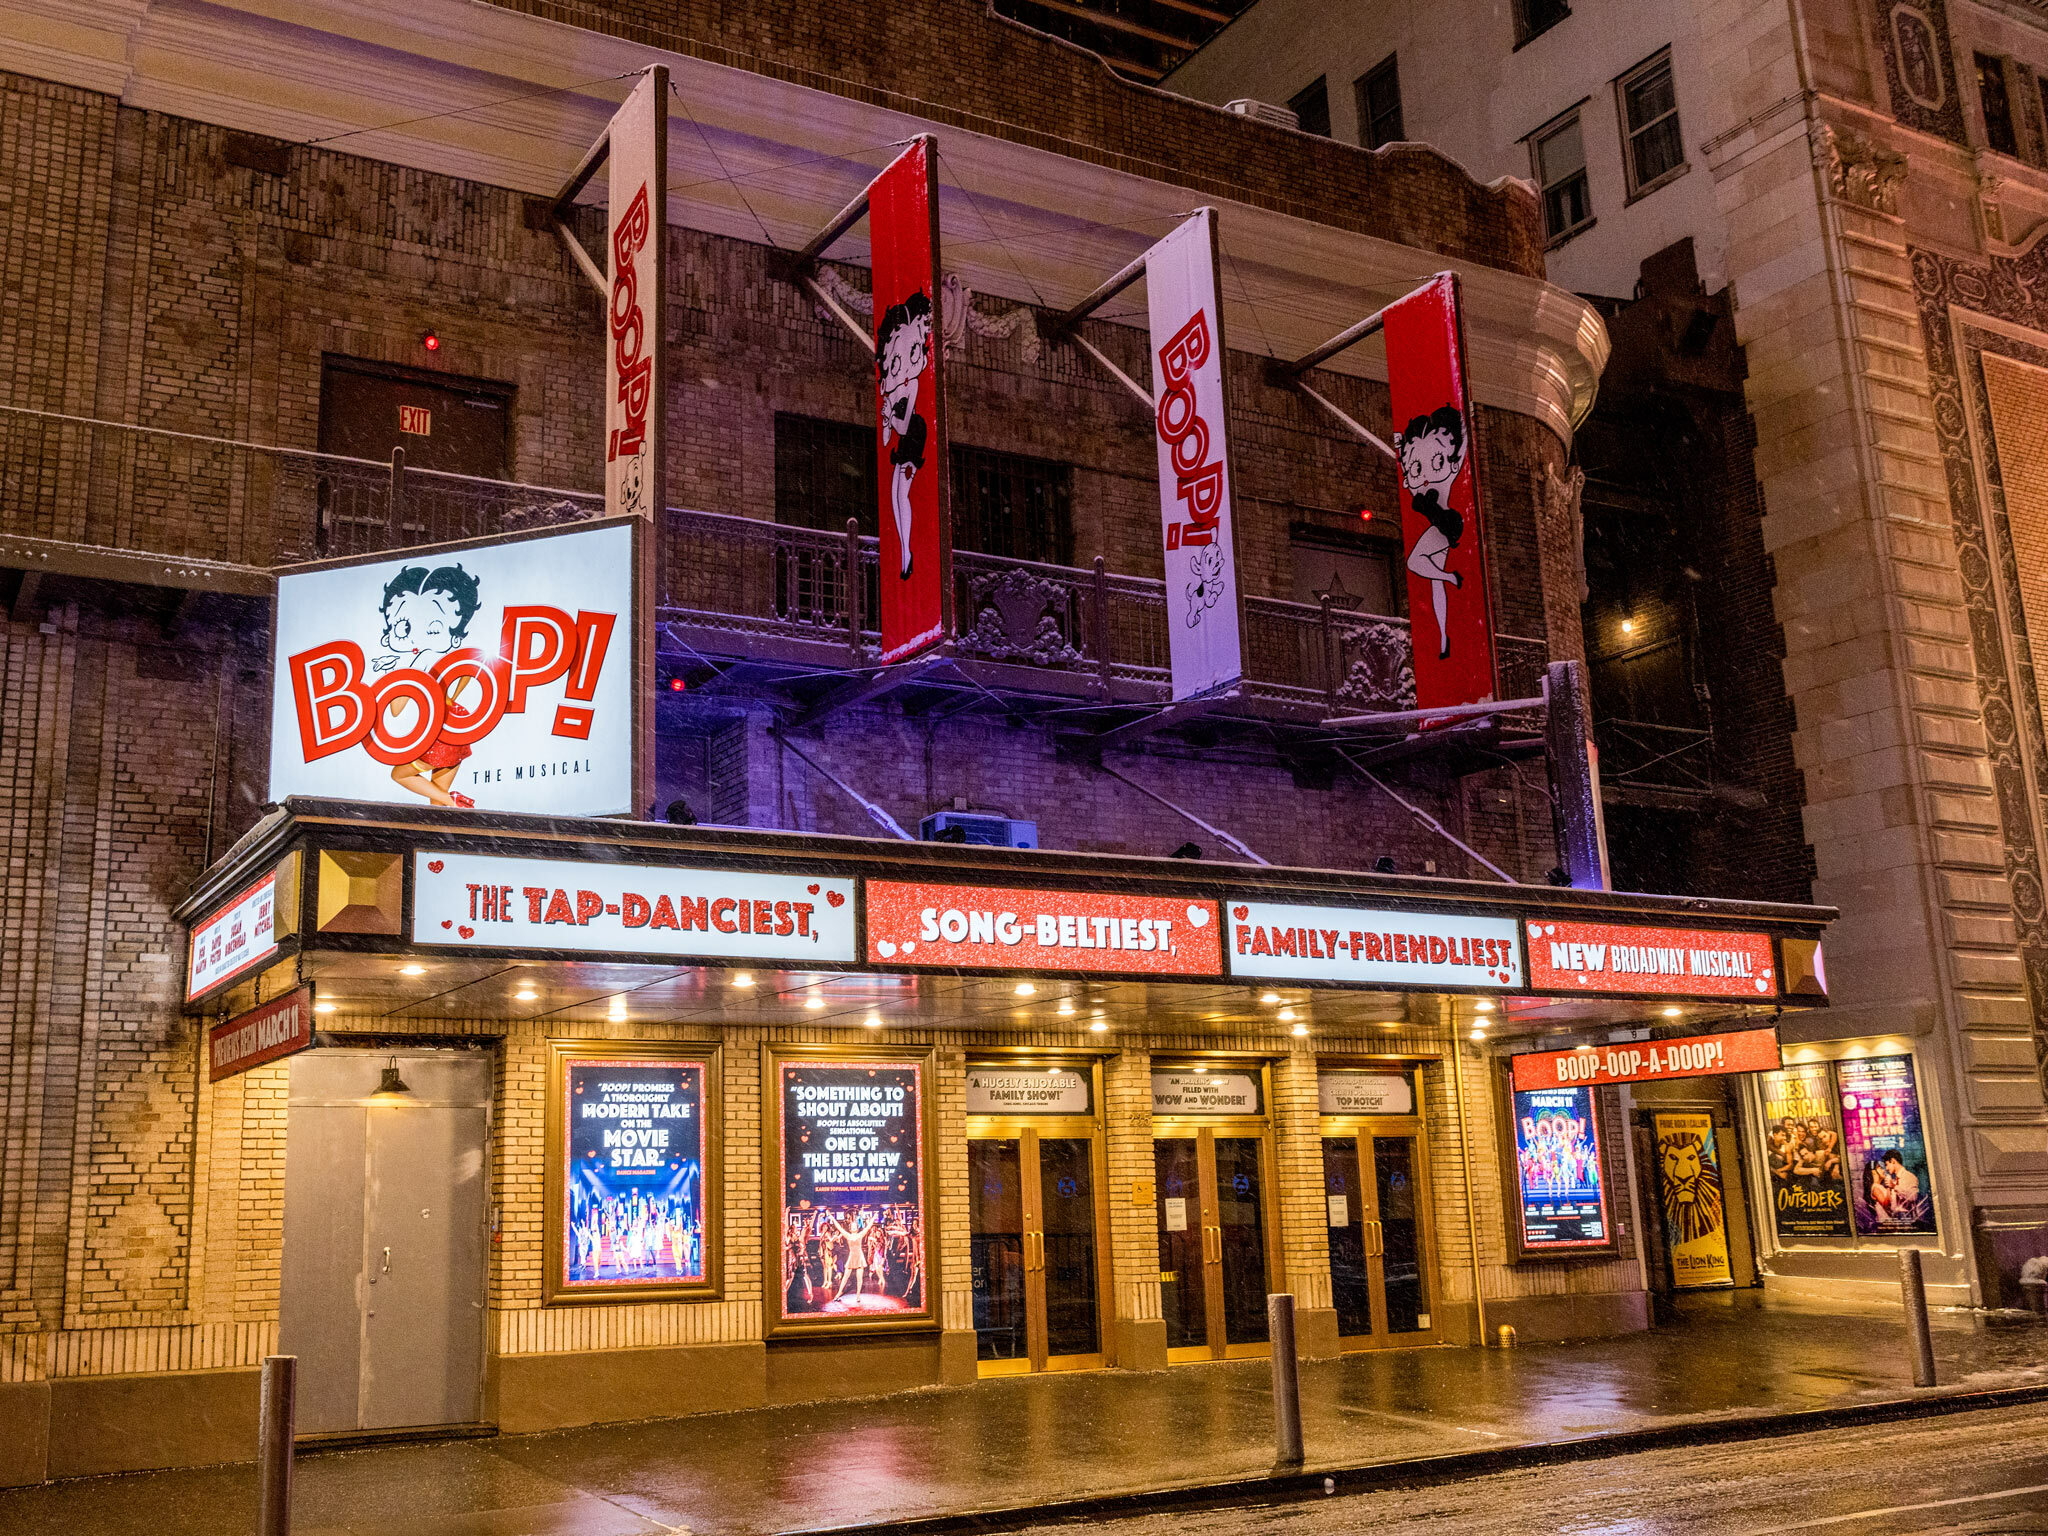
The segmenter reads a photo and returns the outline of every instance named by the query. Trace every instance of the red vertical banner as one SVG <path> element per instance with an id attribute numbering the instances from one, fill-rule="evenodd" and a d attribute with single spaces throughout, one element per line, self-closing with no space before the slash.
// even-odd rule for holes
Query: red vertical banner
<path id="1" fill-rule="evenodd" d="M 1401 482 L 1400 502 L 1418 708 L 1490 701 L 1497 696 L 1476 457 L 1456 274 L 1443 273 L 1384 310 L 1391 411 Z"/>
<path id="2" fill-rule="evenodd" d="M 877 382 L 881 662 L 894 664 L 936 644 L 946 632 L 949 605 L 951 540 L 945 426 L 940 361 L 941 326 L 935 153 L 929 138 L 919 138 L 872 183 L 869 196 Z"/>

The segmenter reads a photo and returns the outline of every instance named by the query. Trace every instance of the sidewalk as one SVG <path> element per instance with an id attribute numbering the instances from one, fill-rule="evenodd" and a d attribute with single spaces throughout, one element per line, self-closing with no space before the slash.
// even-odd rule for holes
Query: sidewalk
<path id="1" fill-rule="evenodd" d="M 516 1437 L 319 1453 L 298 1462 L 295 1533 L 300 1536 L 631 1536 L 687 1530 L 695 1536 L 800 1531 L 1257 1478 L 1271 1470 L 1269 1365 L 1245 1360 L 1142 1374 L 1103 1372 L 991 1380 L 966 1388 Z M 1692 1307 L 1682 1323 L 1625 1339 L 1501 1352 L 1443 1348 L 1303 1363 L 1303 1419 L 1311 1472 L 1685 1425 L 2011 1387 L 2048 1387 L 2048 1329 L 1936 1329 L 1940 1389 L 1915 1393 L 1899 1316 L 1849 1317 L 1711 1304 Z M 0 1494 L 0 1536 L 75 1530 L 101 1536 L 210 1536 L 249 1528 L 255 1501 L 251 1465 L 86 1480 Z"/>

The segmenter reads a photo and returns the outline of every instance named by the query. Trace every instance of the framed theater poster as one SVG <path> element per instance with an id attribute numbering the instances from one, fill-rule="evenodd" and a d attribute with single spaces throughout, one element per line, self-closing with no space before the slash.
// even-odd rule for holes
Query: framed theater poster
<path id="1" fill-rule="evenodd" d="M 1515 1261 L 1615 1256 L 1620 1249 L 1609 1202 L 1610 1183 L 1597 1104 L 1598 1089 L 1585 1084 L 1514 1090 L 1503 1063 L 1497 1090 L 1504 1112 L 1500 1131 L 1510 1252 Z"/>
<path id="2" fill-rule="evenodd" d="M 1860 1236 L 1937 1235 L 1933 1185 L 1922 1126 L 1913 1059 L 1907 1055 L 1838 1060 L 1834 1065 L 1843 1125 L 1843 1154 L 1855 1229 Z"/>
<path id="3" fill-rule="evenodd" d="M 718 1294 L 721 1168 L 719 1048 L 672 1042 L 581 1040 L 549 1042 L 544 1289 L 547 1302 L 605 1301 L 628 1297 L 714 1297 Z"/>
<path id="4" fill-rule="evenodd" d="M 773 1334 L 928 1329 L 937 1325 L 937 1251 L 930 1169 L 932 1053 L 928 1052 L 766 1045 L 764 1049 L 764 1250 L 768 1333 Z"/>

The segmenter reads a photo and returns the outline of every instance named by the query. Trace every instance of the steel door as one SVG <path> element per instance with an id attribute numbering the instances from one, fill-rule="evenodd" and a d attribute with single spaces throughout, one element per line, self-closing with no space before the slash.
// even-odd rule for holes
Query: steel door
<path id="1" fill-rule="evenodd" d="M 486 1155 L 491 1075 L 489 1058 L 479 1052 L 313 1051 L 293 1058 L 287 1150 L 281 1348 L 300 1357 L 299 1429 L 306 1434 L 475 1422 L 481 1417 L 486 1261 Z M 394 1063 L 408 1092 L 376 1092 L 385 1067 Z"/>

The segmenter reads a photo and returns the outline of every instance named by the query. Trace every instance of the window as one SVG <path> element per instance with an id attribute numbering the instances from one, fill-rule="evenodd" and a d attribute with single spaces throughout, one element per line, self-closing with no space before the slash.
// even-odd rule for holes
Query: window
<path id="1" fill-rule="evenodd" d="M 1571 15 L 1569 5 L 1563 0 L 1516 0 L 1515 7 L 1516 31 L 1516 48 L 1524 45 Z"/>
<path id="2" fill-rule="evenodd" d="M 2014 118 L 2003 60 L 1995 56 L 1977 53 L 1974 58 L 1987 146 L 1991 149 L 2010 156 L 2017 156 L 2018 150 Z"/>
<path id="3" fill-rule="evenodd" d="M 864 535 L 878 534 L 877 459 L 875 428 L 780 413 L 775 418 L 775 478 L 776 522 L 843 534 L 849 516 L 857 520 Z"/>
<path id="4" fill-rule="evenodd" d="M 1639 195 L 1681 170 L 1686 163 L 1668 49 L 1622 77 L 1619 83 L 1630 196 Z"/>
<path id="5" fill-rule="evenodd" d="M 1391 55 L 1355 82 L 1355 88 L 1361 145 L 1374 149 L 1389 143 L 1403 141 L 1405 137 L 1396 57 Z"/>
<path id="6" fill-rule="evenodd" d="M 953 443 L 950 448 L 954 546 L 959 549 L 1058 565 L 1072 565 L 1071 467 L 1064 464 Z"/>
<path id="7" fill-rule="evenodd" d="M 1593 221 L 1579 115 L 1575 108 L 1569 115 L 1532 138 L 1532 160 L 1542 199 L 1547 237 L 1553 244 Z"/>
<path id="8" fill-rule="evenodd" d="M 1290 99 L 1287 106 L 1296 113 L 1301 131 L 1327 137 L 1332 133 L 1326 82 L 1326 77 L 1318 77 L 1313 83 Z"/>
<path id="9" fill-rule="evenodd" d="M 1298 523 L 1291 528 L 1292 598 L 1297 602 L 1318 607 L 1327 595 L 1333 609 L 1341 613 L 1400 616 L 1406 586 L 1396 580 L 1396 547 L 1393 542 L 1320 526 Z"/>

